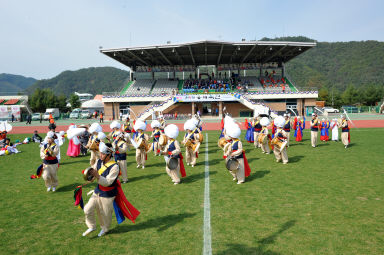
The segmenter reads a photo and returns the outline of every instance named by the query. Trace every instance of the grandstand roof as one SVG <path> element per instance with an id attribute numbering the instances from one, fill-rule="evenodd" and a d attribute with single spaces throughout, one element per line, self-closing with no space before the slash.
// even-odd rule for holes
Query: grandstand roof
<path id="1" fill-rule="evenodd" d="M 274 63 L 286 62 L 308 50 L 316 46 L 316 43 L 308 42 L 261 41 L 224 42 L 222 41 L 210 41 L 206 40 L 179 44 L 171 44 L 150 46 L 123 48 L 109 49 L 101 49 L 100 52 L 110 57 L 131 68 L 137 66 L 184 66 L 189 65 L 194 66 L 232 64 L 269 63 Z"/>

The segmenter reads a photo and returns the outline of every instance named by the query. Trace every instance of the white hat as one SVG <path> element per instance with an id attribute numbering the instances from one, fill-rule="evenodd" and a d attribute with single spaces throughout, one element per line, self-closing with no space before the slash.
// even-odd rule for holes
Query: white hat
<path id="1" fill-rule="evenodd" d="M 48 138 L 53 138 L 55 134 L 53 131 L 49 131 L 46 136 Z"/>
<path id="2" fill-rule="evenodd" d="M 192 119 L 188 120 L 184 123 L 184 130 L 191 130 L 191 131 L 195 129 L 196 127 L 196 125 Z"/>
<path id="3" fill-rule="evenodd" d="M 104 154 L 110 154 L 114 151 L 112 147 L 108 147 L 104 142 L 100 142 L 99 147 L 99 151 Z"/>
<path id="4" fill-rule="evenodd" d="M 322 121 L 325 121 L 324 117 L 323 119 L 322 117 Z"/>
<path id="5" fill-rule="evenodd" d="M 297 115 L 297 119 L 300 119 L 302 117 L 298 116 Z"/>
<path id="6" fill-rule="evenodd" d="M 114 121 L 110 124 L 110 128 L 112 129 L 115 128 L 120 129 L 121 125 L 118 121 Z"/>
<path id="7" fill-rule="evenodd" d="M 169 137 L 169 138 L 176 139 L 179 133 L 179 130 L 177 126 L 173 124 L 169 124 L 171 125 L 167 125 L 164 130 L 165 135 Z"/>
<path id="8" fill-rule="evenodd" d="M 151 126 L 152 128 L 156 128 L 160 127 L 161 124 L 160 123 L 158 120 L 154 120 L 151 122 Z"/>
<path id="9" fill-rule="evenodd" d="M 274 119 L 274 123 L 277 127 L 282 128 L 284 126 L 285 122 L 285 121 L 284 117 L 280 116 L 278 116 Z"/>
<path id="10" fill-rule="evenodd" d="M 239 138 L 241 134 L 241 132 L 240 128 L 237 124 L 233 123 L 231 124 L 229 124 L 226 128 L 226 133 L 229 137 L 234 138 Z"/>
<path id="11" fill-rule="evenodd" d="M 68 130 L 74 128 L 78 127 L 74 124 L 71 124 L 68 128 Z"/>
<path id="12" fill-rule="evenodd" d="M 59 134 L 62 136 L 64 136 L 65 132 L 64 131 L 60 131 Z"/>
<path id="13" fill-rule="evenodd" d="M 169 137 L 170 138 L 176 139 L 179 134 L 179 129 L 175 124 L 171 124 L 167 126 L 164 129 L 164 131 L 165 135 Z"/>
<path id="14" fill-rule="evenodd" d="M 136 131 L 140 129 L 141 130 L 145 131 L 146 129 L 146 125 L 143 121 L 139 120 L 138 119 L 135 123 L 134 128 Z"/>
<path id="15" fill-rule="evenodd" d="M 227 125 L 228 126 L 232 124 L 235 124 L 235 120 L 231 117 L 227 115 L 224 119 L 224 129 L 227 129 Z"/>
<path id="16" fill-rule="evenodd" d="M 288 117 L 288 114 L 286 113 L 285 112 L 283 116 L 285 117 Z"/>
<path id="17" fill-rule="evenodd" d="M 266 117 L 262 117 L 264 118 L 261 118 L 260 123 L 262 126 L 268 126 L 270 124 L 270 120 Z"/>
<path id="18" fill-rule="evenodd" d="M 92 123 L 92 124 L 89 129 L 90 134 L 91 133 L 95 133 L 102 132 L 102 128 L 99 123 Z"/>
<path id="19" fill-rule="evenodd" d="M 105 139 L 106 137 L 105 133 L 101 132 L 98 132 L 97 137 L 100 141 Z"/>
<path id="20" fill-rule="evenodd" d="M 197 126 L 199 122 L 198 119 L 194 118 L 191 119 L 191 120 L 194 125 Z"/>
<path id="21" fill-rule="evenodd" d="M 126 139 L 130 139 L 130 133 L 125 133 L 124 136 Z"/>

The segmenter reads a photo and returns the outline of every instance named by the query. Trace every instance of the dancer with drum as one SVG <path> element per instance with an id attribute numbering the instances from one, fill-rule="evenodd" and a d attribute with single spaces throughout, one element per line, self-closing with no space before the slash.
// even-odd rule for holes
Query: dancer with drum
<path id="1" fill-rule="evenodd" d="M 290 138 L 290 134 L 291 126 L 293 126 L 293 123 L 291 123 L 290 116 L 290 114 L 286 113 L 284 115 L 285 122 L 284 123 L 283 130 L 285 131 L 287 139 L 286 138 L 287 144 L 286 146 L 289 147 Z"/>
<path id="2" fill-rule="evenodd" d="M 161 135 L 160 126 L 160 122 L 156 120 L 154 120 L 151 122 L 151 126 L 153 130 L 152 133 L 151 138 L 153 138 L 152 149 L 154 151 L 154 155 L 156 156 L 160 156 L 161 155 L 160 152 L 161 149 L 159 144 L 159 140 Z"/>
<path id="3" fill-rule="evenodd" d="M 147 158 L 148 144 L 148 137 L 144 132 L 146 129 L 146 125 L 143 121 L 139 120 L 138 119 L 135 123 L 134 128 L 137 132 L 137 136 L 135 138 L 135 142 L 138 146 L 136 149 L 136 156 L 137 168 L 140 168 L 140 165 L 144 170 Z"/>
<path id="4" fill-rule="evenodd" d="M 261 145 L 262 153 L 269 154 L 270 154 L 270 143 L 271 137 L 269 134 L 268 127 L 270 123 L 270 121 L 267 117 L 263 117 L 262 119 L 261 117 L 260 123 L 262 127 L 262 128 L 259 134 L 258 133 L 259 139 L 259 144 Z"/>
<path id="5" fill-rule="evenodd" d="M 110 125 L 110 127 L 112 130 L 107 137 L 108 137 L 111 142 L 116 139 L 117 134 L 121 133 L 120 132 L 121 124 L 117 121 L 113 121 Z"/>
<path id="6" fill-rule="evenodd" d="M 225 145 L 224 150 L 224 157 L 226 160 L 227 169 L 229 170 L 233 177 L 233 180 L 236 181 L 237 179 L 237 184 L 241 184 L 245 182 L 245 177 L 249 176 L 251 171 L 240 140 L 239 139 L 241 132 L 240 127 L 234 122 L 229 122 L 225 127 L 225 133 L 232 141 Z"/>
<path id="7" fill-rule="evenodd" d="M 124 220 L 124 216 L 129 218 L 133 222 L 140 213 L 137 209 L 132 206 L 127 200 L 119 182 L 118 177 L 120 171 L 119 166 L 112 158 L 113 149 L 111 144 L 105 144 L 101 142 L 99 147 L 100 153 L 100 158 L 94 166 L 89 170 L 91 175 L 96 179 L 98 184 L 94 190 L 90 199 L 84 207 L 85 221 L 88 228 L 82 235 L 85 236 L 96 230 L 95 210 L 97 212 L 101 229 L 98 235 L 100 237 L 108 233 L 112 219 L 112 213 L 114 209 L 119 224 Z"/>
<path id="8" fill-rule="evenodd" d="M 180 183 L 180 173 L 182 178 L 186 176 L 183 160 L 179 143 L 176 139 L 179 133 L 179 130 L 177 126 L 173 124 L 169 124 L 164 130 L 164 132 L 167 137 L 167 143 L 162 153 L 164 156 L 166 163 L 166 171 L 172 180 L 175 186 Z"/>
<path id="9" fill-rule="evenodd" d="M 94 123 L 90 125 L 89 132 L 91 135 L 88 141 L 88 143 L 86 147 L 87 148 L 90 150 L 91 154 L 90 161 L 90 165 L 93 166 L 99 158 L 98 148 L 99 146 L 100 139 L 97 138 L 99 132 L 102 132 L 102 128 L 99 123 Z"/>
<path id="10" fill-rule="evenodd" d="M 253 121 L 252 125 L 254 129 L 253 133 L 254 137 L 254 144 L 255 148 L 258 148 L 262 146 L 263 145 L 259 144 L 258 138 L 260 133 L 262 129 L 262 126 L 260 122 L 259 114 L 257 113 Z"/>
<path id="11" fill-rule="evenodd" d="M 185 145 L 186 149 L 186 159 L 187 165 L 191 165 L 191 167 L 194 167 L 196 163 L 196 160 L 198 156 L 197 151 L 197 147 L 199 139 L 199 134 L 194 133 L 197 128 L 194 123 L 191 119 L 186 121 L 184 125 L 184 129 L 186 132 L 182 143 Z"/>
<path id="12" fill-rule="evenodd" d="M 117 163 L 119 166 L 121 172 L 122 178 L 122 183 L 126 183 L 128 182 L 127 169 L 127 165 L 126 161 L 127 153 L 126 155 L 127 149 L 127 144 L 125 138 L 126 138 L 122 132 L 118 131 L 114 133 L 115 138 L 112 144 L 112 146 L 114 150 L 114 158 Z M 126 136 L 129 138 L 129 135 Z"/>
<path id="13" fill-rule="evenodd" d="M 160 130 L 163 134 L 164 132 L 164 130 L 166 126 L 166 122 L 162 114 L 161 113 L 158 117 L 160 124 Z"/>
<path id="14" fill-rule="evenodd" d="M 311 144 L 313 148 L 315 148 L 317 144 L 317 140 L 319 127 L 319 121 L 316 113 L 312 113 L 312 119 L 310 123 L 311 129 Z"/>
<path id="15" fill-rule="evenodd" d="M 49 130 L 46 137 L 47 143 L 40 147 L 40 156 L 42 160 L 43 158 L 43 171 L 42 176 L 45 182 L 45 184 L 47 188 L 47 192 L 51 191 L 55 192 L 58 185 L 58 179 L 57 175 L 58 165 L 58 161 L 57 156 L 59 152 L 59 146 L 55 144 L 54 140 L 56 136 L 54 132 L 50 131 Z"/>
<path id="16" fill-rule="evenodd" d="M 350 143 L 350 130 L 348 124 L 348 122 L 345 116 L 346 115 L 341 115 L 341 124 L 340 126 L 342 130 L 341 133 L 341 140 L 345 147 L 346 149 Z"/>
<path id="17" fill-rule="evenodd" d="M 286 149 L 287 141 L 287 132 L 284 131 L 284 126 L 286 122 L 286 120 L 281 116 L 277 116 L 274 121 L 274 125 L 275 124 L 277 128 L 274 139 L 272 141 L 273 146 L 274 144 L 274 148 L 273 151 L 276 159 L 276 163 L 282 161 L 284 165 L 288 163 L 287 147 Z"/>

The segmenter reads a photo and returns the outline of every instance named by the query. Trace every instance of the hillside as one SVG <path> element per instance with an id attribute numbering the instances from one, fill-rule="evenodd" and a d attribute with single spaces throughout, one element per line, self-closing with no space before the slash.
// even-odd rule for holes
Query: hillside
<path id="1" fill-rule="evenodd" d="M 329 88 L 333 86 L 340 91 L 344 91 L 348 85 L 353 85 L 357 88 L 369 85 L 380 86 L 384 85 L 384 54 L 384 42 L 372 41 L 365 41 L 357 42 L 354 41 L 350 42 L 336 42 L 332 43 L 324 42 L 318 42 L 316 47 L 306 52 L 287 63 L 286 68 L 287 72 L 298 86 L 303 87 L 316 87 L 320 88 L 324 86 Z M 302 37 L 290 37 L 271 39 L 268 40 L 305 41 L 309 41 L 313 42 L 314 40 L 308 38 Z"/>
<path id="2" fill-rule="evenodd" d="M 122 87 L 124 83 L 129 77 L 129 72 L 119 69 L 111 67 L 93 67 L 72 71 L 64 71 L 54 78 L 36 81 L 36 83 L 26 89 L 26 93 L 30 94 L 37 88 L 51 88 L 57 96 L 63 94 L 67 96 L 75 92 L 84 93 L 90 93 L 94 95 L 106 92 L 119 91 Z"/>
<path id="3" fill-rule="evenodd" d="M 15 93 L 19 92 L 24 90 L 36 82 L 37 80 L 33 78 L 21 76 L 22 75 L 16 75 L 3 73 L 1 74 L 0 75 L 0 93 L 8 94 Z"/>

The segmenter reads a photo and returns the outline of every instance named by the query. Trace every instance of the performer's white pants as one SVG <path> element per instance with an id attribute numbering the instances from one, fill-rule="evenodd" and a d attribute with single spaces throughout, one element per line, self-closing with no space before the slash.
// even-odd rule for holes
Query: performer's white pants
<path id="1" fill-rule="evenodd" d="M 108 232 L 111 224 L 112 219 L 113 207 L 113 202 L 116 197 L 101 197 L 94 193 L 88 202 L 84 207 L 85 219 L 87 227 L 92 229 L 96 229 L 95 209 L 98 216 L 101 228 L 106 232 Z"/>
<path id="2" fill-rule="evenodd" d="M 58 185 L 58 178 L 57 176 L 58 164 L 43 164 L 43 171 L 42 176 L 45 182 L 46 187 L 57 187 Z"/>
<path id="3" fill-rule="evenodd" d="M 174 183 L 180 183 L 180 159 L 178 159 L 178 167 L 174 170 L 170 170 L 166 165 L 166 170 L 167 174 L 168 174 Z"/>
<path id="4" fill-rule="evenodd" d="M 315 146 L 316 148 L 317 142 L 318 131 L 311 131 L 311 144 L 314 148 Z"/>

